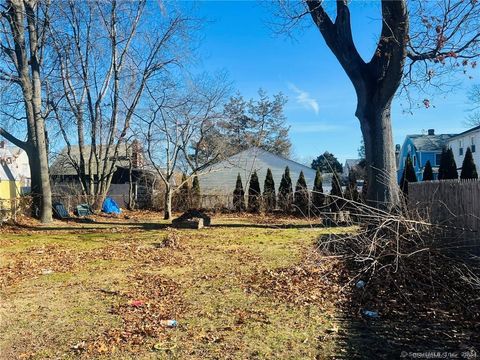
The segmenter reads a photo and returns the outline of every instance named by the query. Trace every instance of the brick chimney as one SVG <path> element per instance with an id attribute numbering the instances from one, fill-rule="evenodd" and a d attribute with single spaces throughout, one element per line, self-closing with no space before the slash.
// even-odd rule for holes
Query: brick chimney
<path id="1" fill-rule="evenodd" d="M 3 141 L 0 141 L 0 149 L 6 148 L 5 147 L 5 141 L 1 140 Z"/>
<path id="2" fill-rule="evenodd" d="M 428 135 L 435 135 L 435 130 L 433 129 L 428 129 Z"/>

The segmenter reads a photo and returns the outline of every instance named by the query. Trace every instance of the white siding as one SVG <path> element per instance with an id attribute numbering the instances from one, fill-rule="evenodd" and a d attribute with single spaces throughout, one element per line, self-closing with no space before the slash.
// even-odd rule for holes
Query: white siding
<path id="1" fill-rule="evenodd" d="M 448 141 L 448 146 L 452 149 L 455 159 L 456 164 L 458 169 L 461 169 L 464 158 L 467 148 L 472 146 L 472 144 L 475 145 L 475 151 L 473 154 L 474 161 L 477 167 L 477 171 L 480 164 L 480 130 L 476 130 L 468 133 L 462 136 L 457 136 L 453 138 Z M 460 156 L 460 144 L 463 149 L 463 154 Z"/>

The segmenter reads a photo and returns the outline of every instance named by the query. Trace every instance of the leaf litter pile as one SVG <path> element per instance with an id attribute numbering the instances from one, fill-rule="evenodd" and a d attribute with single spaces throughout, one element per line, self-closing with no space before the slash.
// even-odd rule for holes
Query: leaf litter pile
<path id="1" fill-rule="evenodd" d="M 40 246 L 33 246 L 22 252 L 10 254 L 8 263 L 4 266 L 0 267 L 0 288 L 10 286 L 23 280 L 53 273 L 62 273 L 69 272 L 73 270 L 79 270 L 91 261 L 98 260 L 125 260 L 138 262 L 145 266 L 152 264 L 170 265 L 173 260 L 178 266 L 180 259 L 177 257 L 174 261 L 168 252 L 158 249 L 163 247 L 175 249 L 179 249 L 178 235 L 173 229 L 163 237 L 160 243 L 155 243 L 148 245 L 127 240 L 109 244 L 108 245 L 90 250 L 80 250 L 72 248 L 66 248 L 60 244 L 48 244 Z"/>
<path id="2" fill-rule="evenodd" d="M 267 296 L 281 299 L 293 305 L 302 306 L 314 305 L 319 306 L 325 305 L 330 306 L 343 302 L 347 299 L 342 291 L 342 284 L 347 280 L 345 271 L 340 262 L 336 261 L 321 261 L 318 252 L 313 252 L 299 264 L 289 267 L 274 269 L 266 269 L 251 276 L 247 282 L 246 291 L 256 293 L 262 296 Z"/>

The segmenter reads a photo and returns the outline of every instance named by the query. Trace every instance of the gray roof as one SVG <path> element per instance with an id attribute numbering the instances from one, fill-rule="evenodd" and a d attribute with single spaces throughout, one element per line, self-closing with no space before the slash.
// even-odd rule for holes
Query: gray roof
<path id="1" fill-rule="evenodd" d="M 267 169 L 271 169 L 277 191 L 286 166 L 289 166 L 293 187 L 294 187 L 301 171 L 303 171 L 308 188 L 312 189 L 316 171 L 309 167 L 256 147 L 252 147 L 233 156 L 223 161 L 213 165 L 204 170 L 199 176 L 200 187 L 202 194 L 210 195 L 231 194 L 235 187 L 237 176 L 240 173 L 245 191 L 248 189 L 248 183 L 253 170 L 257 172 L 262 192 Z M 325 185 L 324 190 L 329 189 L 328 180 L 330 177 L 324 176 L 323 180 Z"/>
<path id="2" fill-rule="evenodd" d="M 418 134 L 414 135 L 407 135 L 407 138 L 411 139 L 417 151 L 441 151 L 442 147 L 446 146 L 447 142 L 454 134 L 425 135 L 422 134 Z"/>
<path id="3" fill-rule="evenodd" d="M 70 147 L 70 157 L 68 154 L 68 147 L 64 148 L 50 167 L 50 174 L 56 176 L 77 175 L 77 172 L 74 166 L 80 163 L 80 147 L 76 145 Z M 129 167 L 129 161 L 127 155 L 131 154 L 131 148 L 127 146 L 128 145 L 124 143 L 119 146 L 118 158 L 115 163 L 116 167 Z M 104 165 L 103 160 L 105 157 L 105 144 L 101 155 L 99 151 L 99 147 L 97 147 L 97 153 L 99 156 L 99 163 L 97 168 L 95 159 L 94 161 L 93 172 L 94 175 L 98 174 L 100 168 L 100 172 Z M 86 145 L 85 148 L 85 161 L 88 163 L 91 151 L 91 146 Z M 113 149 L 111 149 L 108 161 L 107 168 L 108 169 L 112 162 L 113 156 Z"/>

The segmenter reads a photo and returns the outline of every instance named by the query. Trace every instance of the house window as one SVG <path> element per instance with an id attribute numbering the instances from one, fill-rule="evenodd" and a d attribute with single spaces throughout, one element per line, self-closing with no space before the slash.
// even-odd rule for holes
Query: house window
<path id="1" fill-rule="evenodd" d="M 435 164 L 436 166 L 440 166 L 441 160 L 441 154 L 435 154 Z"/>
<path id="2" fill-rule="evenodd" d="M 471 137 L 471 149 L 472 153 L 476 151 L 475 150 L 474 137 Z"/>
<path id="3" fill-rule="evenodd" d="M 472 153 L 474 153 L 476 149 L 474 143 L 473 145 L 472 143 L 471 148 Z"/>
<path id="4" fill-rule="evenodd" d="M 416 155 L 413 155 L 413 165 L 415 168 L 416 164 Z"/>
<path id="5" fill-rule="evenodd" d="M 463 149 L 461 146 L 459 149 L 459 155 L 462 156 L 463 154 Z"/>

